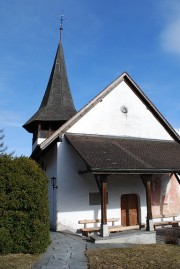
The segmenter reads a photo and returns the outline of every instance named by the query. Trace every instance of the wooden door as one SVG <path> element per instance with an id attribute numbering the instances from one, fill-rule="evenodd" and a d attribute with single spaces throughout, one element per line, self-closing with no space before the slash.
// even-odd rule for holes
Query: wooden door
<path id="1" fill-rule="evenodd" d="M 138 202 L 137 195 L 135 194 L 125 194 L 121 196 L 121 225 L 124 226 L 128 226 L 137 225 L 139 221 L 137 220 L 139 219 L 138 214 Z"/>

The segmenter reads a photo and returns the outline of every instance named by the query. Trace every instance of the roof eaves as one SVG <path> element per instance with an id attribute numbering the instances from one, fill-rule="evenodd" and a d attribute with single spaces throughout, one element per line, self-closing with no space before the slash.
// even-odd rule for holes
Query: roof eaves
<path id="1" fill-rule="evenodd" d="M 115 169 L 97 168 L 90 168 L 90 171 L 95 174 L 104 174 L 102 173 L 109 174 L 163 174 L 174 173 L 178 173 L 180 172 L 180 168 L 174 169 L 175 168 L 171 169 L 170 168 L 168 169 Z"/>

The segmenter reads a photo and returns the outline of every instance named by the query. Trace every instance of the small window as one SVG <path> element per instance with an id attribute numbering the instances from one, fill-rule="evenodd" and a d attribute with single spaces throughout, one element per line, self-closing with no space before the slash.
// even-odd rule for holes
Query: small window
<path id="1" fill-rule="evenodd" d="M 89 203 L 90 207 L 92 205 L 101 205 L 101 197 L 99 192 L 95 193 L 89 193 Z M 107 194 L 107 205 L 108 203 L 108 192 Z"/>

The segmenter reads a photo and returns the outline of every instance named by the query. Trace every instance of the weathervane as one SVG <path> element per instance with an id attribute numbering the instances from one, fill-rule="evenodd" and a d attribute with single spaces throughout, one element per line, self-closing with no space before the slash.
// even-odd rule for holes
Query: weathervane
<path id="1" fill-rule="evenodd" d="M 62 42 L 62 36 L 63 26 L 63 22 L 68 20 L 64 18 L 64 16 L 63 11 L 60 19 L 60 42 Z"/>

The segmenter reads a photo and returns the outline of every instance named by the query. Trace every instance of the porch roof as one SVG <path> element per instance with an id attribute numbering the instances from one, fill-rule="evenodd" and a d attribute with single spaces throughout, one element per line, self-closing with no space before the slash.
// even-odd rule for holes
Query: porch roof
<path id="1" fill-rule="evenodd" d="M 150 173 L 180 173 L 180 144 L 174 141 L 154 140 L 146 139 L 117 137 L 93 135 L 75 134 L 66 133 L 65 135 L 68 140 L 73 147 L 83 159 L 87 165 L 88 168 L 87 171 L 80 171 L 82 172 L 86 172 L 90 171 L 97 174 L 99 173 L 103 174 L 104 173 L 112 174 L 121 173 L 129 173 L 133 174 L 137 173 L 141 174 Z"/>

